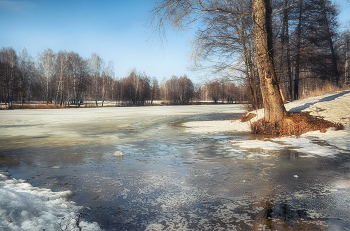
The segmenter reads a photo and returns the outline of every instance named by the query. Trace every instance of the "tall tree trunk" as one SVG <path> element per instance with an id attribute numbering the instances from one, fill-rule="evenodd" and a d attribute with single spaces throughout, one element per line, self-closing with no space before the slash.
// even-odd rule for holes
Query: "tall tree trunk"
<path id="1" fill-rule="evenodd" d="M 283 19 L 282 32 L 281 41 L 282 45 L 281 52 L 281 57 L 280 64 L 281 62 L 280 70 L 281 76 L 283 76 L 284 70 L 284 51 L 286 45 L 286 58 L 287 64 L 288 88 L 289 98 L 292 99 L 293 93 L 293 87 L 291 71 L 290 49 L 289 38 L 289 19 L 288 14 L 289 16 L 288 8 L 285 8 L 283 14 Z M 288 0 L 285 0 L 285 7 L 289 6 L 288 5 Z"/>
<path id="2" fill-rule="evenodd" d="M 241 27 L 241 29 L 239 35 L 242 42 L 244 59 L 245 65 L 245 71 L 248 84 L 248 88 L 250 92 L 251 102 L 250 102 L 252 106 L 253 109 L 258 109 L 259 106 L 258 106 L 256 90 L 254 70 L 252 70 L 251 63 L 252 63 L 251 56 L 249 53 L 247 46 L 247 43 L 249 43 L 249 39 L 247 38 L 246 31 L 244 24 L 243 18 L 242 16 L 240 21 Z"/>
<path id="3" fill-rule="evenodd" d="M 292 99 L 293 95 L 293 84 L 292 80 L 291 63 L 290 50 L 289 33 L 289 24 L 288 13 L 286 9 L 285 15 L 286 19 L 285 20 L 286 25 L 285 29 L 286 34 L 285 36 L 287 47 L 287 70 L 289 85 L 289 91 L 290 99 Z"/>
<path id="4" fill-rule="evenodd" d="M 331 35 L 330 24 L 330 23 L 327 16 L 326 7 L 326 0 L 323 0 L 322 3 L 323 3 L 322 7 L 323 7 L 322 13 L 323 13 L 326 28 L 327 38 L 331 52 L 332 60 L 333 72 L 334 74 L 333 81 L 337 86 L 339 83 L 340 75 L 338 69 L 337 55 L 334 48 L 334 43 Z"/>
<path id="5" fill-rule="evenodd" d="M 349 54 L 348 50 L 349 46 L 349 42 L 347 39 L 346 43 L 345 47 L 346 45 L 345 53 L 346 51 L 345 64 L 344 70 L 345 74 L 345 78 L 344 82 L 345 84 L 349 84 Z"/>
<path id="6" fill-rule="evenodd" d="M 256 46 L 257 63 L 264 106 L 265 110 L 265 122 L 275 123 L 280 121 L 284 118 L 286 111 L 282 99 L 273 60 L 273 45 L 272 24 L 271 17 L 272 9 L 270 0 L 253 0 L 253 7 L 254 33 L 255 36 Z"/>
<path id="7" fill-rule="evenodd" d="M 278 81 L 280 82 L 284 75 L 284 55 L 285 39 L 286 21 L 286 17 L 287 11 L 285 8 L 284 12 L 284 16 L 282 21 L 281 38 L 280 56 L 279 64 L 278 69 L 279 67 L 279 73 L 277 75 Z M 285 0 L 285 5 L 287 5 L 287 0 Z"/>
<path id="8" fill-rule="evenodd" d="M 301 33 L 302 15 L 302 2 L 303 4 L 302 0 L 300 3 L 299 10 L 299 19 L 297 27 L 297 45 L 295 71 L 294 90 L 294 100 L 298 100 L 299 98 L 299 85 L 300 67 L 300 61 L 301 37 Z"/>

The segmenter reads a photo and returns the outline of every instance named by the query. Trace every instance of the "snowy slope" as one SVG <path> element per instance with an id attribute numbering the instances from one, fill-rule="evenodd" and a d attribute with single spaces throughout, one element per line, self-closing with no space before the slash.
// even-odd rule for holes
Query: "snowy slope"
<path id="1" fill-rule="evenodd" d="M 290 112 L 304 112 L 308 111 L 312 115 L 325 117 L 324 119 L 334 122 L 341 122 L 344 126 L 344 130 L 336 131 L 332 128 L 328 129 L 326 133 L 322 133 L 319 131 L 309 132 L 298 138 L 296 137 L 288 137 L 265 140 L 252 140 L 233 142 L 234 146 L 240 146 L 245 148 L 258 146 L 263 149 L 272 149 L 273 145 L 277 149 L 281 149 L 281 143 L 286 147 L 292 147 L 296 150 L 305 154 L 310 154 L 307 156 L 322 155 L 328 156 L 343 151 L 350 151 L 350 90 L 344 91 L 292 102 L 285 105 L 286 109 Z M 238 120 L 232 121 L 228 120 L 224 121 L 200 121 L 188 122 L 184 124 L 187 132 L 203 133 L 222 132 L 233 131 L 250 132 L 250 123 L 264 117 L 264 109 L 260 109 L 252 112 L 258 115 L 250 121 L 242 123 Z M 312 141 L 317 139 L 322 141 L 328 145 L 321 146 Z"/>

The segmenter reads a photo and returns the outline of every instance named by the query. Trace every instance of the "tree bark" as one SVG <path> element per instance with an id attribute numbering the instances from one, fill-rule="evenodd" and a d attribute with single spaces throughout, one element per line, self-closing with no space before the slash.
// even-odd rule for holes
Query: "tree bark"
<path id="1" fill-rule="evenodd" d="M 287 47 L 287 70 L 289 85 L 289 91 L 290 99 L 292 99 L 293 93 L 293 83 L 292 79 L 291 64 L 290 50 L 289 33 L 289 24 L 288 13 L 286 9 L 285 14 L 285 31 L 286 35 L 285 36 Z"/>
<path id="2" fill-rule="evenodd" d="M 297 41 L 296 58 L 295 71 L 294 90 L 294 100 L 298 100 L 299 96 L 299 88 L 300 66 L 301 40 L 301 33 L 302 15 L 303 7 L 302 2 L 300 2 L 299 9 L 299 15 L 297 29 Z"/>
<path id="3" fill-rule="evenodd" d="M 327 38 L 331 52 L 332 58 L 333 71 L 334 73 L 333 82 L 337 85 L 339 85 L 340 73 L 339 75 L 338 66 L 337 56 L 334 48 L 334 44 L 331 33 L 330 26 L 330 22 L 328 21 L 326 9 L 326 0 L 323 0 L 323 6 L 322 4 L 323 9 L 322 11 L 326 28 Z"/>
<path id="4" fill-rule="evenodd" d="M 272 24 L 271 17 L 272 9 L 270 0 L 253 0 L 253 7 L 254 33 L 255 36 L 256 46 L 257 63 L 263 101 L 265 112 L 265 121 L 271 123 L 276 123 L 282 120 L 286 114 L 286 110 L 284 106 L 280 92 L 279 84 L 275 70 L 273 58 L 273 45 Z"/>

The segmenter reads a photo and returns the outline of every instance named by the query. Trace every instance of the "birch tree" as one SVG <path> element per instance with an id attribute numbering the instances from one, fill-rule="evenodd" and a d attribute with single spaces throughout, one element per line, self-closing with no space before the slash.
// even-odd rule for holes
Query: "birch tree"
<path id="1" fill-rule="evenodd" d="M 67 86 L 68 81 L 67 76 L 68 67 L 69 63 L 68 54 L 66 51 L 61 51 L 57 54 L 56 59 L 56 72 L 58 75 L 58 79 L 56 95 L 56 102 L 59 102 L 62 107 L 64 99 L 65 83 Z"/>
<path id="2" fill-rule="evenodd" d="M 49 84 L 55 72 L 55 58 L 56 56 L 51 49 L 46 49 L 42 54 L 38 53 L 38 59 L 41 72 L 46 79 L 46 101 L 48 105 L 50 98 Z"/>
<path id="3" fill-rule="evenodd" d="M 109 81 L 108 81 L 109 79 L 114 77 L 114 66 L 113 61 L 109 61 L 108 66 L 103 70 L 102 77 L 102 108 L 106 97 L 107 88 L 106 90 Z"/>
<path id="4" fill-rule="evenodd" d="M 21 53 L 19 57 L 18 66 L 19 71 L 18 82 L 18 87 L 17 85 L 18 91 L 18 96 L 23 105 L 23 103 L 24 103 L 27 91 L 27 88 L 29 84 L 30 73 L 29 68 L 29 60 L 30 58 L 26 49 L 24 48 Z"/>
<path id="5" fill-rule="evenodd" d="M 101 72 L 103 61 L 100 57 L 100 56 L 95 53 L 93 53 L 90 59 L 90 65 L 92 69 L 92 75 L 93 75 L 95 91 L 94 90 L 95 102 L 96 106 L 98 106 L 99 85 L 99 79 L 101 75 Z"/>

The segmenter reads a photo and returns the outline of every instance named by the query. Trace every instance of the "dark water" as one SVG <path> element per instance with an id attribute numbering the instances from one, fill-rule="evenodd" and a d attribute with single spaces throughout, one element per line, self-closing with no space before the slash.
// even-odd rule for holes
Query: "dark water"
<path id="1" fill-rule="evenodd" d="M 249 150 L 249 153 L 257 153 L 254 157 L 247 157 L 247 152 L 233 147 L 231 141 L 256 138 L 247 133 L 192 134 L 184 131 L 182 122 L 197 120 L 212 120 L 231 119 L 240 115 L 219 111 L 214 114 L 202 113 L 158 117 L 150 124 L 137 119 L 128 122 L 128 115 L 122 122 L 124 126 L 114 124 L 109 120 L 110 127 L 103 123 L 81 123 L 77 126 L 66 125 L 62 131 L 75 130 L 84 135 L 79 138 L 58 136 L 59 132 L 50 133 L 46 136 L 40 133 L 30 136 L 15 136 L 11 138 L 3 135 L 1 141 L 0 168 L 8 170 L 14 178 L 25 179 L 34 186 L 49 188 L 55 191 L 71 190 L 75 195 L 72 200 L 90 209 L 82 211 L 84 219 L 98 222 L 105 230 L 346 230 L 350 229 L 350 194 L 349 190 L 350 168 L 350 153 L 340 153 L 332 157 L 320 157 L 304 158 L 302 154 L 288 149 L 275 151 Z M 43 125 L 35 125 L 37 129 L 45 129 Z M 116 156 L 121 151 L 124 156 Z"/>

